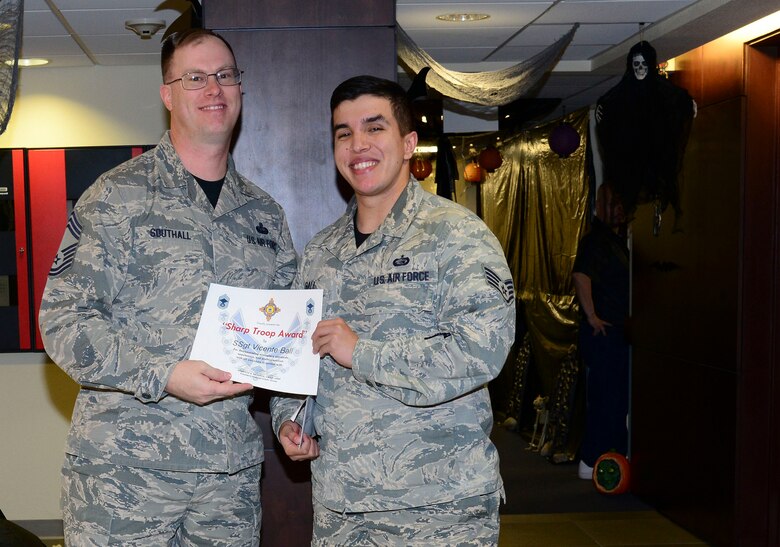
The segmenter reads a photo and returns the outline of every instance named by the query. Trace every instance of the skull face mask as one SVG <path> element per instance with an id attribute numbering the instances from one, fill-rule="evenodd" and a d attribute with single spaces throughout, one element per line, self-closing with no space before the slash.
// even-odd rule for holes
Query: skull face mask
<path id="1" fill-rule="evenodd" d="M 643 80 L 647 76 L 648 72 L 648 65 L 643 55 L 641 54 L 635 54 L 632 59 L 632 65 L 634 74 L 637 80 Z"/>

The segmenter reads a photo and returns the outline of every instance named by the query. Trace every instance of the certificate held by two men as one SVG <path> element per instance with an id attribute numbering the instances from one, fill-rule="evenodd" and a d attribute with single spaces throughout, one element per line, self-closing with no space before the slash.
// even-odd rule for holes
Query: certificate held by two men
<path id="1" fill-rule="evenodd" d="M 250 383 L 261 388 L 293 394 L 316 395 L 319 375 L 319 355 L 313 353 L 311 335 L 322 316 L 322 290 L 258 290 L 227 286 L 211 283 L 189 359 L 202 360 L 217 368 L 231 372 L 233 381 Z"/>

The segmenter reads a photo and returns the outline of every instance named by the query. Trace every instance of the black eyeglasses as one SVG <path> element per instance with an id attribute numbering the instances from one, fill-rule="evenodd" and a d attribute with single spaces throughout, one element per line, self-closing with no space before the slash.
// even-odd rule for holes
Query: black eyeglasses
<path id="1" fill-rule="evenodd" d="M 220 70 L 215 73 L 195 72 L 190 72 L 186 73 L 179 78 L 170 81 L 165 83 L 167 85 L 180 81 L 183 89 L 188 90 L 196 90 L 206 87 L 209 76 L 214 76 L 217 83 L 221 86 L 234 86 L 241 83 L 241 76 L 243 72 L 236 68 L 228 68 Z"/>

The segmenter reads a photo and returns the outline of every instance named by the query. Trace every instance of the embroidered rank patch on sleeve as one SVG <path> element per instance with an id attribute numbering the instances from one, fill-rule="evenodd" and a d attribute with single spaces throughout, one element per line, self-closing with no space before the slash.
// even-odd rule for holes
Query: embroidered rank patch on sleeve
<path id="1" fill-rule="evenodd" d="M 64 237 L 59 250 L 54 259 L 48 276 L 54 277 L 59 275 L 66 271 L 72 264 L 82 231 L 82 227 L 74 210 L 69 217 Z"/>
<path id="2" fill-rule="evenodd" d="M 498 290 L 506 302 L 510 302 L 514 297 L 514 291 L 513 280 L 510 278 L 505 280 L 501 280 L 500 276 L 490 268 L 483 265 L 483 269 L 487 283 L 491 286 Z"/>

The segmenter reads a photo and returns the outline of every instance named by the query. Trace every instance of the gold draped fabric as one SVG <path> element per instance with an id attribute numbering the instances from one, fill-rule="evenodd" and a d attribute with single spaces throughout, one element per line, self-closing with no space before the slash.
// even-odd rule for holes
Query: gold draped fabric
<path id="1" fill-rule="evenodd" d="M 576 346 L 577 307 L 571 275 L 578 242 L 587 223 L 589 186 L 586 165 L 586 153 L 588 133 L 588 110 L 584 109 L 565 116 L 563 120 L 572 125 L 580 135 L 580 146 L 570 157 L 561 158 L 549 148 L 548 137 L 559 121 L 532 129 L 505 140 L 500 150 L 504 161 L 501 167 L 488 177 L 481 186 L 482 215 L 486 223 L 496 235 L 503 246 L 512 272 L 521 311 L 518 320 L 524 320 L 530 336 L 532 357 L 544 394 L 553 394 L 561 363 Z M 518 344 L 524 331 L 518 329 Z M 527 397 L 535 397 L 536 393 L 527 393 Z M 511 358 L 506 365 L 511 366 L 514 362 Z"/>

